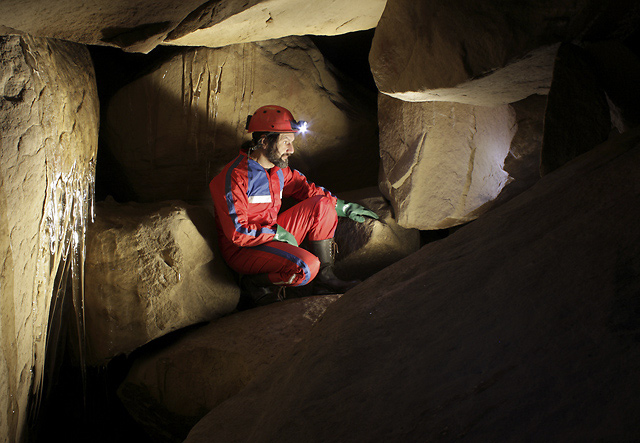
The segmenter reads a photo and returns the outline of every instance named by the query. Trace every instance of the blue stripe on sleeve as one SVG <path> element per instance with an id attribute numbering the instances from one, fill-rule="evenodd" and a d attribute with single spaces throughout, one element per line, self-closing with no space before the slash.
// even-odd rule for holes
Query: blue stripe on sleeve
<path id="1" fill-rule="evenodd" d="M 262 228 L 258 230 L 252 229 L 251 230 L 246 228 L 239 223 L 232 192 L 231 183 L 231 177 L 233 172 L 238 166 L 244 158 L 241 154 L 228 169 L 225 179 L 225 197 L 227 204 L 229 215 L 235 227 L 236 232 L 254 237 L 255 237 L 262 233 L 275 234 L 274 230 L 267 228 Z"/>
<path id="2" fill-rule="evenodd" d="M 265 169 L 258 163 L 252 159 L 248 159 L 247 162 L 248 184 L 247 195 L 250 197 L 268 197 L 271 202 L 271 194 L 269 184 L 269 178 Z"/>

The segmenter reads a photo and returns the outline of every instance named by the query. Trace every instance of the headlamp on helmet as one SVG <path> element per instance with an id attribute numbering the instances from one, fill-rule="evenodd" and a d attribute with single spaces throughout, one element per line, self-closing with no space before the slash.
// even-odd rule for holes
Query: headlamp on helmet
<path id="1" fill-rule="evenodd" d="M 298 132 L 302 134 L 306 133 L 308 130 L 308 123 L 305 121 L 300 121 L 296 122 L 292 122 L 292 128 L 294 129 Z"/>
<path id="2" fill-rule="evenodd" d="M 307 130 L 307 123 L 303 121 L 296 121 L 290 111 L 283 107 L 274 105 L 268 105 L 257 109 L 254 114 L 247 117 L 246 128 L 248 132 L 266 132 L 293 133 L 299 132 L 304 134 Z"/>

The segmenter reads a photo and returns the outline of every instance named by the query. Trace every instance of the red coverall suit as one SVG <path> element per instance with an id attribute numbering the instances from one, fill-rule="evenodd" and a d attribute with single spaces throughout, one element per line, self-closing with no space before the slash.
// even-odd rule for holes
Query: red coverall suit
<path id="1" fill-rule="evenodd" d="M 231 268 L 242 274 L 268 273 L 273 284 L 299 286 L 309 283 L 318 273 L 320 264 L 318 258 L 307 250 L 274 239 L 277 223 L 293 235 L 300 244 L 308 234 L 311 242 L 333 238 L 337 224 L 336 197 L 323 188 L 308 182 L 305 176 L 298 171 L 288 168 L 282 169 L 276 166 L 268 170 L 249 157 L 246 152 L 240 152 L 239 156 L 227 165 L 210 183 L 210 189 L 214 203 L 220 249 L 223 257 Z M 279 215 L 283 197 L 291 197 L 301 202 Z"/>

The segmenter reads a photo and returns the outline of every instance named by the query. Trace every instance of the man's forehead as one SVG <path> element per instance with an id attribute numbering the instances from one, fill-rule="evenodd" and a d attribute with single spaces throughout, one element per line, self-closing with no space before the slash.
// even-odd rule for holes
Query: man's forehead
<path id="1" fill-rule="evenodd" d="M 295 134 L 291 133 L 281 133 L 278 140 L 281 141 L 287 140 L 292 141 L 295 139 Z"/>

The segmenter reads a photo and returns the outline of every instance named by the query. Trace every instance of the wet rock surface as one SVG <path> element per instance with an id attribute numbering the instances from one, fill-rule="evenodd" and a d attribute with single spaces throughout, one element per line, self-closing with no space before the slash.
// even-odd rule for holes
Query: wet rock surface
<path id="1" fill-rule="evenodd" d="M 0 438 L 15 442 L 23 438 L 29 395 L 40 396 L 43 384 L 49 384 L 51 374 L 44 374 L 46 352 L 55 356 L 58 342 L 47 339 L 52 328 L 54 337 L 60 324 L 59 300 L 65 297 L 65 286 L 67 277 L 75 283 L 79 281 L 83 259 L 84 232 L 91 202 L 98 134 L 98 103 L 94 72 L 87 49 L 83 46 L 49 39 L 40 39 L 27 36 L 0 36 L 0 195 L 0 356 L 0 390 Z M 69 292 L 76 302 L 82 298 L 79 288 L 70 286 Z"/>
<path id="2" fill-rule="evenodd" d="M 239 289 L 233 276 L 218 253 L 213 217 L 207 208 L 188 205 L 181 202 L 166 202 L 155 204 L 119 204 L 112 201 L 98 203 L 96 210 L 96 217 L 87 234 L 86 289 L 85 296 L 87 323 L 86 331 L 91 365 L 106 364 L 110 359 L 122 353 L 127 354 L 148 342 L 177 329 L 221 317 L 233 311 L 238 303 Z"/>

